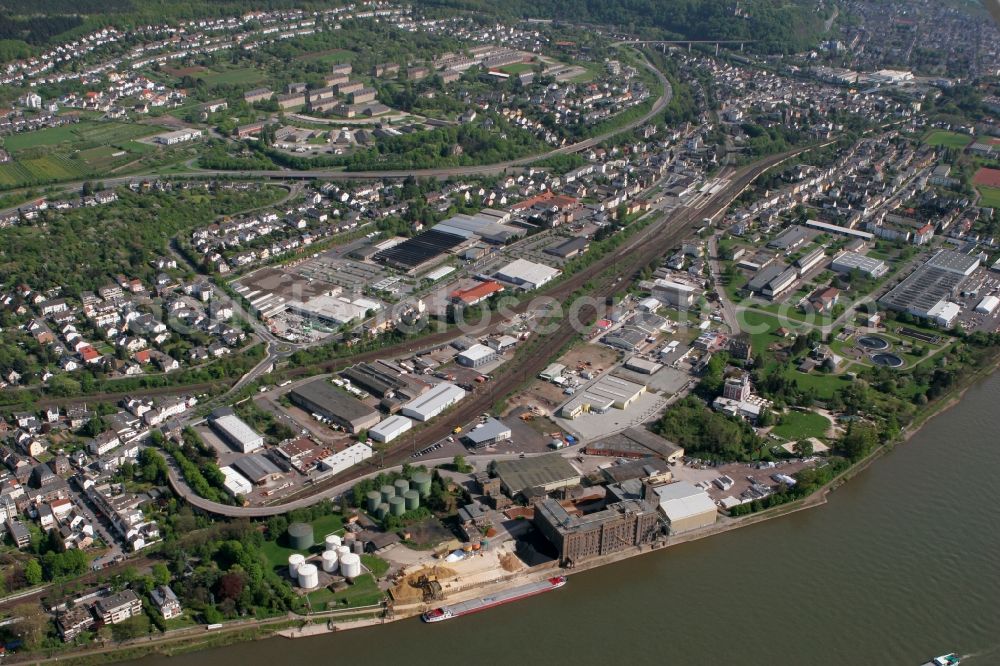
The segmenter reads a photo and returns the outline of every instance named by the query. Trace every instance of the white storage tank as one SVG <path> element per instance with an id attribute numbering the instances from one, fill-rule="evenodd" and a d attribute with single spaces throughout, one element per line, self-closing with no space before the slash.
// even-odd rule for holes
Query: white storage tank
<path id="1" fill-rule="evenodd" d="M 324 542 L 325 550 L 335 550 L 338 546 L 342 545 L 342 540 L 340 536 L 334 534 L 326 535 Z"/>
<path id="2" fill-rule="evenodd" d="M 351 548 L 345 545 L 340 545 L 334 549 L 337 553 L 338 559 L 342 560 L 345 555 L 351 552 Z"/>
<path id="3" fill-rule="evenodd" d="M 298 569 L 298 578 L 299 586 L 304 589 L 312 589 L 317 587 L 319 583 L 318 570 L 314 564 L 307 563 L 299 565 Z"/>
<path id="4" fill-rule="evenodd" d="M 288 559 L 289 571 L 289 576 L 295 580 L 297 577 L 299 568 L 305 561 L 304 556 L 295 552 L 294 554 L 290 555 Z"/>
<path id="5" fill-rule="evenodd" d="M 345 578 L 352 579 L 361 575 L 361 561 L 359 555 L 352 553 L 347 553 L 340 556 L 339 561 L 340 561 L 341 573 Z"/>
<path id="6" fill-rule="evenodd" d="M 329 573 L 335 573 L 338 569 L 338 553 L 334 550 L 327 550 L 322 553 L 322 567 L 324 572 Z"/>

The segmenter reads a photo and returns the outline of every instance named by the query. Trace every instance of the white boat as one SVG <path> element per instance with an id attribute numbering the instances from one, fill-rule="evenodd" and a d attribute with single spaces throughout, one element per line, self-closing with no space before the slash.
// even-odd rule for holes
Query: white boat
<path id="1" fill-rule="evenodd" d="M 961 662 L 960 657 L 954 653 L 951 653 L 936 657 L 921 666 L 958 666 Z"/>

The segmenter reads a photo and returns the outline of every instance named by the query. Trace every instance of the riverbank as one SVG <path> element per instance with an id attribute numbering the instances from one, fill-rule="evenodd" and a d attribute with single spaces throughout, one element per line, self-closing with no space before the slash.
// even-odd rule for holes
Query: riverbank
<path id="1" fill-rule="evenodd" d="M 433 605 L 429 604 L 414 604 L 407 606 L 397 606 L 388 617 L 365 619 L 347 616 L 346 611 L 340 611 L 343 621 L 329 625 L 323 616 L 286 616 L 264 620 L 236 621 L 211 632 L 200 626 L 159 637 L 142 639 L 117 645 L 89 647 L 85 649 L 43 656 L 11 655 L 6 660 L 11 663 L 40 663 L 63 662 L 81 666 L 144 657 L 156 654 L 171 656 L 278 636 L 289 638 L 315 636 L 391 623 L 418 615 Z M 874 462 L 901 444 L 910 440 L 932 420 L 958 405 L 969 390 L 997 369 L 1000 353 L 998 349 L 993 355 L 992 362 L 982 365 L 979 370 L 923 410 L 895 441 L 883 445 L 806 498 L 757 513 L 735 519 L 723 518 L 712 527 L 667 538 L 649 546 L 633 549 L 585 562 L 568 571 L 557 569 L 555 562 L 505 576 L 488 585 L 456 590 L 434 606 L 476 598 L 508 587 L 546 578 L 558 572 L 574 575 L 672 546 L 693 542 L 752 525 L 761 524 L 826 504 L 830 493 L 872 466 Z"/>

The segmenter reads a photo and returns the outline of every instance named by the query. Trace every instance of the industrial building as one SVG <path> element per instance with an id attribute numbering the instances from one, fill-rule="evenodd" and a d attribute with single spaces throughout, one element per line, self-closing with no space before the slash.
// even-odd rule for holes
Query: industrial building
<path id="1" fill-rule="evenodd" d="M 669 463 L 674 463 L 680 460 L 684 455 L 684 448 L 642 427 L 631 427 L 621 432 L 587 444 L 585 450 L 588 455 L 592 455 L 631 459 L 639 459 L 653 457 L 661 458 Z"/>
<path id="2" fill-rule="evenodd" d="M 640 328 L 632 326 L 624 326 L 608 333 L 602 339 L 603 343 L 614 348 L 629 352 L 636 352 L 645 341 L 648 333 Z"/>
<path id="3" fill-rule="evenodd" d="M 404 416 L 398 415 L 394 415 L 385 419 L 373 427 L 369 429 L 368 434 L 372 439 L 379 442 L 386 443 L 390 442 L 412 428 L 412 420 Z"/>
<path id="4" fill-rule="evenodd" d="M 561 417 L 573 419 L 584 413 L 605 413 L 613 407 L 625 410 L 648 389 L 645 385 L 634 383 L 614 376 L 606 375 L 576 395 L 561 408 Z"/>
<path id="5" fill-rule="evenodd" d="M 183 129 L 163 133 L 154 137 L 154 141 L 163 145 L 174 145 L 185 142 L 191 141 L 202 136 L 202 131 L 198 129 Z"/>
<path id="6" fill-rule="evenodd" d="M 490 364 L 499 357 L 496 351 L 482 344 L 476 344 L 458 354 L 455 359 L 458 364 L 466 367 L 475 368 Z"/>
<path id="7" fill-rule="evenodd" d="M 375 254 L 373 259 L 378 262 L 405 272 L 409 274 L 416 274 L 429 268 L 442 260 L 446 253 L 468 242 L 466 236 L 431 229 L 381 251 Z"/>
<path id="8" fill-rule="evenodd" d="M 252 492 L 253 488 L 253 484 L 231 466 L 222 466 L 219 471 L 225 476 L 224 486 L 229 493 L 234 497 L 240 496 L 244 497 Z"/>
<path id="9" fill-rule="evenodd" d="M 767 243 L 767 247 L 776 250 L 787 253 L 791 252 L 809 240 L 811 234 L 806 228 L 795 225 L 787 229 Z"/>
<path id="10" fill-rule="evenodd" d="M 584 515 L 571 515 L 557 500 L 546 498 L 535 505 L 534 526 L 557 548 L 559 561 L 563 565 L 572 565 L 593 557 L 608 555 L 625 549 L 650 543 L 661 534 L 659 518 L 654 508 L 642 500 L 631 500 L 610 504 L 604 510 Z"/>
<path id="11" fill-rule="evenodd" d="M 512 460 L 499 461 L 495 462 L 495 472 L 501 483 L 501 487 L 508 496 L 513 497 L 530 490 L 544 493 L 548 493 L 560 488 L 578 485 L 581 479 L 580 473 L 564 458 L 558 453 L 544 455 Z"/>
<path id="12" fill-rule="evenodd" d="M 693 306 L 695 290 L 692 286 L 671 280 L 661 279 L 656 279 L 651 295 L 661 302 L 667 305 L 679 308 L 685 308 Z"/>
<path id="13" fill-rule="evenodd" d="M 464 440 L 476 449 L 489 446 L 501 441 L 505 441 L 511 438 L 512 432 L 510 428 L 496 418 L 489 418 L 483 423 L 476 426 L 465 435 Z"/>
<path id="14" fill-rule="evenodd" d="M 308 319 L 335 326 L 339 326 L 350 322 L 364 319 L 368 314 L 367 302 L 358 303 L 349 301 L 349 299 L 328 294 L 321 294 L 302 301 L 292 300 L 287 302 L 286 307 L 288 311 Z"/>
<path id="15" fill-rule="evenodd" d="M 642 374 L 652 375 L 659 371 L 663 366 L 660 364 L 637 356 L 633 356 L 626 361 L 624 365 L 625 368 Z"/>
<path id="16" fill-rule="evenodd" d="M 496 272 L 495 276 L 500 280 L 517 285 L 529 291 L 542 287 L 559 275 L 561 271 L 542 264 L 535 263 L 522 259 L 517 259 Z"/>
<path id="17" fill-rule="evenodd" d="M 311 413 L 317 414 L 342 427 L 347 431 L 356 434 L 377 424 L 381 418 L 377 412 L 359 400 L 339 389 L 324 378 L 313 380 L 290 391 L 288 396 L 292 403 Z"/>
<path id="18" fill-rule="evenodd" d="M 264 455 L 258 453 L 249 455 L 239 458 L 232 463 L 231 467 L 252 483 L 256 485 L 260 485 L 265 483 L 269 480 L 275 479 L 281 475 L 282 471 Z"/>
<path id="19" fill-rule="evenodd" d="M 866 241 L 872 240 L 875 237 L 871 233 L 837 225 L 827 223 L 814 220 L 806 220 L 806 226 L 823 232 L 844 235 L 849 237 Z"/>
<path id="20" fill-rule="evenodd" d="M 217 416 L 213 416 L 209 421 L 210 427 L 230 446 L 243 453 L 249 453 L 264 446 L 264 437 L 255 431 L 231 411 L 227 410 Z"/>
<path id="21" fill-rule="evenodd" d="M 870 257 L 854 252 L 845 251 L 835 257 L 832 262 L 830 267 L 833 271 L 841 273 L 849 273 L 854 270 L 858 270 L 873 279 L 880 278 L 888 272 L 889 268 L 887 264 L 882 260 L 876 258 Z"/>
<path id="22" fill-rule="evenodd" d="M 655 492 L 659 499 L 659 508 L 667 522 L 670 533 L 675 534 L 715 524 L 717 513 L 716 505 L 705 491 L 687 482 L 680 481 L 654 488 Z"/>
<path id="23" fill-rule="evenodd" d="M 388 368 L 379 364 L 364 363 L 348 368 L 340 374 L 343 378 L 371 394 L 381 398 L 391 398 L 398 392 L 405 389 L 408 385 L 401 375 L 394 373 Z"/>
<path id="24" fill-rule="evenodd" d="M 987 295 L 975 306 L 975 312 L 988 315 L 992 315 L 1000 304 L 1000 298 L 994 295 Z"/>
<path id="25" fill-rule="evenodd" d="M 798 268 L 790 267 L 784 270 L 764 286 L 761 291 L 762 295 L 770 299 L 774 299 L 793 285 L 798 276 Z"/>
<path id="26" fill-rule="evenodd" d="M 423 395 L 403 405 L 402 414 L 419 421 L 427 421 L 435 417 L 448 408 L 465 398 L 466 391 L 448 382 L 442 382 Z"/>
<path id="27" fill-rule="evenodd" d="M 504 244 L 513 239 L 522 237 L 526 234 L 526 230 L 520 227 L 504 224 L 510 218 L 510 214 L 502 211 L 491 211 L 487 209 L 474 216 L 458 214 L 446 219 L 434 226 L 432 230 L 451 234 L 469 239 L 480 239 L 498 244 Z"/>
<path id="28" fill-rule="evenodd" d="M 940 250 L 879 300 L 879 304 L 888 309 L 906 312 L 912 315 L 931 320 L 941 326 L 950 327 L 961 310 L 959 305 L 949 301 L 960 290 L 961 286 L 979 265 L 978 257 L 966 255 L 951 250 Z"/>
<path id="29" fill-rule="evenodd" d="M 793 262 L 800 272 L 804 273 L 818 265 L 826 259 L 825 248 L 819 247 L 804 255 Z"/>
<path id="30" fill-rule="evenodd" d="M 451 293 L 451 299 L 455 304 L 467 306 L 474 306 L 487 299 L 494 294 L 504 291 L 503 286 L 494 281 L 486 281 L 467 289 L 459 289 Z"/>
<path id="31" fill-rule="evenodd" d="M 556 245 L 545 249 L 545 253 L 564 259 L 571 259 L 584 253 L 589 249 L 590 241 L 585 237 L 574 237 Z"/>
<path id="32" fill-rule="evenodd" d="M 321 460 L 320 465 L 324 472 L 328 475 L 334 475 L 343 471 L 372 457 L 373 453 L 372 448 L 362 443 L 356 443 L 341 451 L 331 455 Z"/>

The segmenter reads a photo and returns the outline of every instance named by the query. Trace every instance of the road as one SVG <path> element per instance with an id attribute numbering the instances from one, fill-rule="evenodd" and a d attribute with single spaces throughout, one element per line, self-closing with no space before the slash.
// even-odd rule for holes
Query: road
<path id="1" fill-rule="evenodd" d="M 799 150 L 770 157 L 740 169 L 724 172 L 729 185 L 695 206 L 686 206 L 673 213 L 663 215 L 620 247 L 544 293 L 562 303 L 585 284 L 591 284 L 589 295 L 602 305 L 584 307 L 578 319 L 584 321 L 595 319 L 606 312 L 605 299 L 626 287 L 644 267 L 680 242 L 695 228 L 725 212 L 729 205 L 759 175 L 803 151 Z M 383 465 L 400 464 L 409 460 L 410 452 L 447 437 L 455 423 L 467 423 L 492 408 L 497 398 L 508 395 L 544 369 L 552 355 L 542 350 L 559 350 L 579 334 L 567 317 L 550 334 L 537 336 L 522 346 L 497 379 L 477 388 L 444 417 L 437 418 L 384 452 L 380 459 Z M 310 505 L 361 477 L 377 471 L 376 458 L 332 478 L 308 487 L 308 494 L 281 505 L 253 507 L 234 507 L 208 501 L 196 495 L 179 475 L 172 473 L 170 480 L 175 492 L 193 505 L 211 513 L 235 517 L 262 517 L 283 513 L 291 509 Z M 339 359 L 319 367 L 303 368 L 304 373 L 315 374 L 317 370 L 330 371 L 361 361 L 363 354 L 349 359 Z M 444 331 L 420 340 L 421 345 L 441 344 L 455 337 L 455 331 Z M 412 350 L 400 347 L 386 348 L 370 353 L 370 357 L 387 357 Z M 528 307 L 526 303 L 519 307 L 522 311 Z"/>

